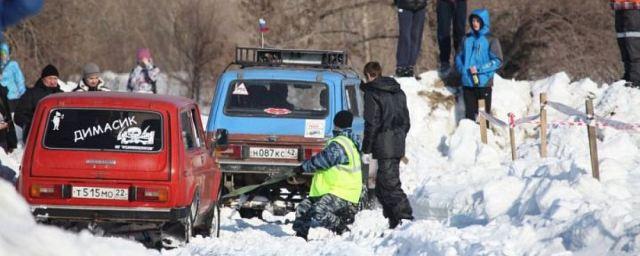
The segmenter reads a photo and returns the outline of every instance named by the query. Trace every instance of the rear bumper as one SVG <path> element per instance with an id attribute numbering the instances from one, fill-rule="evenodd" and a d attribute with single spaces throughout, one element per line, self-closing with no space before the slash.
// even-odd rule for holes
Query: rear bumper
<path id="1" fill-rule="evenodd" d="M 223 173 L 244 173 L 267 174 L 275 174 L 285 172 L 292 170 L 301 163 L 285 163 L 263 162 L 250 162 L 238 161 L 220 160 L 220 168 Z"/>
<path id="2" fill-rule="evenodd" d="M 176 221 L 188 217 L 189 207 L 179 208 L 151 208 L 143 207 L 133 208 L 111 207 L 95 207 L 73 206 L 41 205 L 31 206 L 31 210 L 36 219 L 41 220 L 47 220 L 60 219 L 86 221 L 112 221 L 117 222 L 121 221 L 132 222 L 159 222 Z"/>

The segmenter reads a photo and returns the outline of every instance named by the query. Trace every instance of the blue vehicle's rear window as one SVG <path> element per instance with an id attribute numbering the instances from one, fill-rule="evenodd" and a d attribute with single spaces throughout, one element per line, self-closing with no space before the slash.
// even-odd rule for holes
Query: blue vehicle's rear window
<path id="1" fill-rule="evenodd" d="M 229 85 L 224 111 L 226 115 L 235 116 L 251 116 L 270 117 L 303 118 L 322 119 L 326 117 L 328 112 L 328 88 L 326 84 L 314 82 L 271 80 L 234 80 Z"/>

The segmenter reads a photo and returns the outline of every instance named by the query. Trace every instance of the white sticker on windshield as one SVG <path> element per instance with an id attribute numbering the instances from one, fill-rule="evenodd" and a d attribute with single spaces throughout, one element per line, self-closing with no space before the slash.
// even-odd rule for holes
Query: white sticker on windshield
<path id="1" fill-rule="evenodd" d="M 52 120 L 53 126 L 54 124 L 53 130 L 59 130 L 59 126 L 62 119 L 64 119 L 64 115 L 57 111 L 56 111 L 54 115 L 53 116 Z"/>
<path id="2" fill-rule="evenodd" d="M 234 86 L 234 91 L 231 93 L 234 95 L 249 95 L 249 94 L 244 83 L 236 83 Z"/>
<path id="3" fill-rule="evenodd" d="M 305 122 L 305 133 L 304 137 L 309 138 L 324 138 L 325 122 L 325 120 L 306 119 Z"/>
<path id="4" fill-rule="evenodd" d="M 148 125 L 144 130 L 138 127 L 130 127 L 126 129 L 122 129 L 116 138 L 124 145 L 131 144 L 154 145 L 154 139 L 155 131 L 148 131 L 149 127 Z"/>

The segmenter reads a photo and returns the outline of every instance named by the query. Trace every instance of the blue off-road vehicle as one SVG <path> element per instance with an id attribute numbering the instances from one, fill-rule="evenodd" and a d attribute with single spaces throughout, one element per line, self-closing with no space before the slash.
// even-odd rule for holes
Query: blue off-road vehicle
<path id="1" fill-rule="evenodd" d="M 280 49 L 237 47 L 235 60 L 219 78 L 211 107 L 207 129 L 209 137 L 215 142 L 217 158 L 223 173 L 223 191 L 228 192 L 247 185 L 260 184 L 274 175 L 289 171 L 322 149 L 328 139 L 332 137 L 333 115 L 342 110 L 347 110 L 354 114 L 353 130 L 362 137 L 364 128 L 362 92 L 358 89 L 361 81 L 356 72 L 347 66 L 347 53 L 340 51 L 286 50 Z M 261 217 L 262 211 L 268 209 L 278 216 L 294 210 L 295 203 L 307 195 L 311 176 L 293 178 L 254 191 L 248 195 L 230 200 L 226 204 L 238 208 L 242 218 Z"/>

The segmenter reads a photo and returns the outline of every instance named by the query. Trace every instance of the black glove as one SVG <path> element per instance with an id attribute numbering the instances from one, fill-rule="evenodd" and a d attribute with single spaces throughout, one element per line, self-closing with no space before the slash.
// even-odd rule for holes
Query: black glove
<path id="1" fill-rule="evenodd" d="M 302 175 L 304 172 L 304 170 L 301 165 L 297 166 L 293 169 L 293 172 L 297 175 Z"/>

